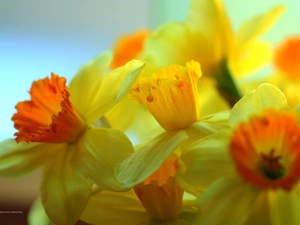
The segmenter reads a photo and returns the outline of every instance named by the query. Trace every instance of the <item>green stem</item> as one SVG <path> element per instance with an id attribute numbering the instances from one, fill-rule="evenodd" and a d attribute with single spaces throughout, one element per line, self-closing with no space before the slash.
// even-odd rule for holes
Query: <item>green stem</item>
<path id="1" fill-rule="evenodd" d="M 238 102 L 242 95 L 238 87 L 235 82 L 234 78 L 232 76 L 230 71 L 226 60 L 225 60 L 220 63 L 220 67 L 219 68 L 214 74 L 214 78 L 216 79 L 217 83 L 217 88 L 220 94 L 229 104 L 232 108 L 234 106 L 236 102 Z"/>

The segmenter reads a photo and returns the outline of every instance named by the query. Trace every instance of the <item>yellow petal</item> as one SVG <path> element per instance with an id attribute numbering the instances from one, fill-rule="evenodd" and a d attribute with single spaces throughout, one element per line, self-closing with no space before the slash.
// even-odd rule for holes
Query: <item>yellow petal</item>
<path id="1" fill-rule="evenodd" d="M 272 192 L 270 190 L 269 195 L 270 213 L 272 224 L 276 225 L 287 224 L 295 224 L 299 223 L 300 219 L 299 209 L 300 207 L 300 201 L 299 188 L 298 186 L 298 190 L 293 190 L 289 192 L 288 192 L 281 190 L 276 191 Z"/>
<path id="2" fill-rule="evenodd" d="M 179 131 L 167 132 L 150 142 L 146 145 L 140 149 L 136 151 L 131 155 L 123 160 L 116 169 L 117 179 L 122 183 L 124 183 L 124 188 L 130 188 L 142 182 L 157 170 L 161 165 L 187 138 L 186 132 L 182 130 L 177 130 Z"/>
<path id="3" fill-rule="evenodd" d="M 255 114 L 260 113 L 264 109 L 270 107 L 277 109 L 287 109 L 287 102 L 286 98 L 282 92 L 276 87 L 270 84 L 262 84 L 255 90 L 247 94 L 238 102 L 234 106 L 231 111 L 231 114 L 229 118 L 229 122 L 232 127 L 242 121 L 247 121 L 250 114 Z"/>
<path id="4" fill-rule="evenodd" d="M 124 97 L 121 101 L 105 114 L 105 118 L 110 126 L 110 127 L 124 131 L 130 138 L 134 145 L 137 144 L 145 143 L 151 140 L 159 134 L 164 131 L 149 111 L 141 104 L 137 101 Z M 147 129 L 144 128 L 147 127 Z"/>
<path id="5" fill-rule="evenodd" d="M 45 212 L 45 211 L 40 198 L 38 198 L 33 204 L 30 209 L 29 213 L 28 214 L 28 221 L 29 225 L 51 225 L 52 223 Z"/>
<path id="6" fill-rule="evenodd" d="M 92 93 L 94 94 L 93 98 L 87 99 L 85 101 L 91 101 L 91 106 L 89 110 L 85 115 L 88 124 L 94 123 L 93 122 L 102 116 L 116 104 L 127 94 L 131 87 L 138 77 L 139 74 L 143 68 L 145 64 L 144 62 L 137 60 L 132 60 L 124 66 L 118 68 L 112 71 L 105 76 L 102 81 L 100 87 L 98 86 L 97 92 Z"/>
<path id="7" fill-rule="evenodd" d="M 282 5 L 281 5 L 279 6 L 274 7 L 263 15 L 260 15 L 250 19 L 244 22 L 239 29 L 236 36 L 237 40 L 237 45 L 241 52 L 253 41 L 267 32 L 276 21 L 282 14 L 286 8 Z"/>
<path id="8" fill-rule="evenodd" d="M 120 160 L 124 158 L 130 154 L 134 151 L 133 147 L 131 143 L 124 133 L 118 130 L 102 128 L 94 128 L 96 129 L 91 129 L 86 132 L 79 143 L 78 143 L 74 149 L 75 151 L 71 161 L 71 165 L 74 170 L 83 177 L 90 178 L 98 187 L 110 190 L 122 190 L 121 184 L 117 181 L 114 175 L 114 169 L 116 165 Z"/>
<path id="9" fill-rule="evenodd" d="M 41 197 L 44 208 L 47 215 L 53 223 L 58 224 L 64 225 L 71 224 L 75 224 L 79 218 L 83 211 L 88 201 L 91 194 L 92 188 L 92 184 L 86 179 L 79 177 L 73 170 L 69 165 L 70 159 L 73 153 L 68 148 L 67 151 L 62 151 L 57 154 L 52 163 L 47 166 L 44 170 L 42 178 L 40 190 L 41 190 Z"/>
<path id="10" fill-rule="evenodd" d="M 201 195 L 197 202 L 197 206 L 199 210 L 199 214 L 194 221 L 195 224 L 208 225 L 212 224 L 215 225 L 232 225 L 243 224 L 247 218 L 248 213 L 253 204 L 256 200 L 259 194 L 259 190 L 250 185 L 246 184 L 239 177 L 233 176 L 235 177 L 227 177 L 221 178 L 214 183 L 208 190 Z"/>
<path id="11" fill-rule="evenodd" d="M 227 151 L 228 141 L 231 134 L 230 130 L 227 129 L 202 139 L 196 142 L 191 146 L 187 149 L 184 148 L 181 157 L 181 161 L 180 166 L 175 176 L 177 182 L 180 187 L 186 191 L 198 196 L 202 193 L 203 190 L 211 184 L 217 179 L 222 176 L 233 174 L 235 170 L 232 162 L 230 156 Z"/>
<path id="12" fill-rule="evenodd" d="M 141 55 L 141 59 L 145 60 L 148 63 L 146 67 L 144 72 L 145 76 L 151 76 L 155 72 L 161 69 L 169 66 L 173 64 L 176 64 L 184 66 L 189 60 L 194 60 L 200 63 L 203 74 L 206 75 L 213 65 L 218 61 L 220 57 L 220 53 L 218 51 L 214 51 L 210 42 L 211 39 L 206 39 L 202 33 L 190 30 L 186 24 L 178 23 L 167 23 L 160 27 L 150 35 L 148 39 L 145 43 L 143 54 Z"/>
<path id="13" fill-rule="evenodd" d="M 66 144 L 59 144 L 37 143 L 27 143 L 24 141 L 18 143 L 13 139 L 8 139 L 0 142 L 0 175 L 3 177 L 16 177 L 23 176 L 35 170 L 40 168 L 48 163 L 52 161 L 55 156 L 59 151 L 63 151 L 66 147 Z"/>
<path id="14" fill-rule="evenodd" d="M 249 209 L 249 215 L 244 225 L 273 225 L 273 223 L 271 221 L 270 207 L 269 206 L 268 192 L 261 192 L 254 203 L 253 204 Z"/>
<path id="15" fill-rule="evenodd" d="M 211 135 L 223 129 L 228 128 L 229 128 L 228 120 L 229 116 L 229 111 L 224 111 L 218 113 L 212 114 L 202 118 L 201 121 L 193 123 L 193 124 L 186 128 L 186 130 L 189 136 L 189 140 L 187 140 L 184 144 L 184 149 L 186 149 L 190 147 L 188 146 L 194 143 L 194 142 L 199 140 L 209 135 Z"/>
<path id="16" fill-rule="evenodd" d="M 205 39 L 210 41 L 212 51 L 216 51 L 219 57 L 226 55 L 231 51 L 232 43 L 234 39 L 232 30 L 229 19 L 227 15 L 223 4 L 221 0 L 201 0 L 203 1 L 196 0 L 192 0 L 189 15 L 187 22 L 191 30 L 196 31 L 204 35 Z M 201 66 L 202 64 L 200 60 Z"/>
<path id="17" fill-rule="evenodd" d="M 112 60 L 112 53 L 108 51 L 102 53 L 97 56 L 89 63 L 82 68 L 74 77 L 71 81 L 68 88 L 69 88 L 71 102 L 72 102 L 82 117 L 93 108 L 93 100 L 101 85 L 101 83 L 109 67 Z"/>
<path id="18" fill-rule="evenodd" d="M 130 126 L 133 120 L 134 120 L 141 115 L 137 116 L 137 111 L 138 111 L 140 107 L 140 103 L 136 101 L 131 100 L 126 97 L 125 97 L 117 104 L 110 110 L 105 114 L 105 118 L 106 118 L 110 126 L 111 127 L 117 129 L 123 130 L 123 131 Z M 146 119 L 145 122 L 147 122 Z"/>
<path id="19" fill-rule="evenodd" d="M 159 134 L 163 133 L 164 130 L 158 123 L 149 111 L 141 104 L 137 101 L 132 100 L 125 98 L 109 111 L 105 116 L 107 120 L 111 127 L 125 131 L 130 138 L 134 145 L 139 144 L 145 143 L 153 139 Z"/>
<path id="20" fill-rule="evenodd" d="M 258 71 L 258 70 L 267 65 L 271 62 L 272 58 L 272 48 L 271 44 L 267 42 L 257 41 L 253 43 L 252 43 L 247 51 L 241 53 L 237 61 L 231 61 L 230 67 L 233 71 L 233 72 L 236 76 L 240 76 L 242 77 Z"/>
<path id="21" fill-rule="evenodd" d="M 229 110 L 231 108 L 227 102 L 220 94 L 220 93 L 216 87 L 216 82 L 215 80 L 210 78 L 211 77 L 202 77 L 200 82 L 198 82 L 198 87 L 200 103 L 200 117 L 206 116 L 217 112 L 225 110 Z M 213 102 L 214 104 L 211 103 Z"/>
<path id="22" fill-rule="evenodd" d="M 103 190 L 103 191 L 100 190 L 93 193 L 81 217 L 83 221 L 90 224 L 101 225 L 107 224 L 138 225 L 144 221 L 148 220 L 148 215 L 133 191 L 131 190 L 127 192 L 112 192 Z"/>
<path id="23" fill-rule="evenodd" d="M 189 53 L 189 44 L 190 38 L 188 38 L 188 30 L 183 24 L 179 23 L 168 23 L 161 26 L 151 34 L 148 38 L 145 43 L 144 50 L 142 53 L 141 59 L 146 61 L 148 63 L 145 69 L 145 75 L 150 76 L 159 69 L 167 67 L 173 64 L 185 65 L 188 60 L 187 55 L 190 55 L 189 59 L 193 59 L 193 52 Z M 177 53 L 182 52 L 182 55 Z M 156 67 L 152 67 L 154 64 Z M 173 47 L 176 46 L 176 48 Z"/>

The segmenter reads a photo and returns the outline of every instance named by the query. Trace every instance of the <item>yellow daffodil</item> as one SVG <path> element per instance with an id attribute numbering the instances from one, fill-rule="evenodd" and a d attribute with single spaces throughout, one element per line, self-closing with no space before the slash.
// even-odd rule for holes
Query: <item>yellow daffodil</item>
<path id="1" fill-rule="evenodd" d="M 254 91 L 246 95 L 233 107 L 229 120 L 232 129 L 223 130 L 200 141 L 181 155 L 182 163 L 186 165 L 185 173 L 179 174 L 184 182 L 180 183 L 188 187 L 195 192 L 208 183 L 213 183 L 197 200 L 197 206 L 200 213 L 196 217 L 194 223 L 200 225 L 217 224 L 240 225 L 250 224 L 263 225 L 298 224 L 300 218 L 297 211 L 300 205 L 299 187 L 300 171 L 299 163 L 300 157 L 300 137 L 299 114 L 289 109 L 285 96 L 278 88 L 269 84 L 263 84 Z M 203 150 L 207 157 L 201 157 Z M 199 175 L 206 173 L 205 177 Z"/>
<path id="2" fill-rule="evenodd" d="M 194 61 L 191 61 L 186 63 L 185 67 L 178 65 L 172 65 L 156 73 L 151 77 L 147 77 L 141 80 L 134 85 L 130 92 L 130 97 L 142 103 L 151 113 L 164 130 L 169 131 L 189 129 L 190 126 L 199 128 L 199 130 L 204 129 L 204 123 L 207 122 L 207 124 L 212 123 L 212 126 L 219 125 L 223 127 L 227 125 L 224 122 L 227 113 L 221 113 L 214 116 L 220 119 L 219 124 L 216 119 L 212 122 L 210 117 L 200 119 L 200 111 L 201 99 L 199 99 L 197 86 L 198 80 L 202 75 L 199 63 Z"/>
<path id="3" fill-rule="evenodd" d="M 188 18 L 184 23 L 170 23 L 163 25 L 153 32 L 147 40 L 141 58 L 146 61 L 148 65 L 145 73 L 149 74 L 172 64 L 184 65 L 188 61 L 193 60 L 198 61 L 201 65 L 204 77 L 214 78 L 217 82 L 216 84 L 212 83 L 212 86 L 218 86 L 218 91 L 210 93 L 210 99 L 218 99 L 218 92 L 226 99 L 232 107 L 241 96 L 241 92 L 233 79 L 239 77 L 246 75 L 260 68 L 271 61 L 271 47 L 269 43 L 258 40 L 259 37 L 267 31 L 283 11 L 284 7 L 282 6 L 275 7 L 263 15 L 257 16 L 243 23 L 236 33 L 233 32 L 227 15 L 221 0 L 192 0 Z"/>
<path id="4" fill-rule="evenodd" d="M 190 219 L 188 220 L 183 219 L 185 210 L 182 206 L 182 197 L 184 190 L 180 188 L 174 178 L 174 175 L 178 168 L 181 150 L 181 145 L 189 143 L 188 139 L 197 139 L 214 132 L 226 126 L 225 120 L 227 114 L 220 114 L 203 119 L 199 123 L 199 101 L 197 91 L 197 80 L 201 76 L 201 72 L 199 64 L 192 61 L 185 67 L 174 65 L 163 70 L 151 78 L 139 81 L 131 90 L 131 97 L 143 103 L 166 131 L 159 136 L 116 164 L 116 174 L 117 180 L 121 183 L 124 190 L 133 188 L 136 194 L 135 201 L 129 205 L 139 205 L 139 211 L 142 211 L 142 221 L 146 220 L 151 224 L 159 223 L 172 224 L 189 224 Z M 110 214 L 107 213 L 107 207 L 114 207 L 119 195 L 122 204 L 128 203 L 125 198 L 128 194 L 114 194 L 110 192 L 101 192 L 97 198 L 104 197 L 99 206 L 100 213 L 102 209 L 108 216 L 96 218 L 99 224 L 105 222 Z M 140 221 L 139 215 L 130 214 L 126 215 L 127 209 L 120 206 L 118 210 L 125 219 L 128 218 L 128 223 L 134 224 L 136 220 Z M 91 222 L 90 211 L 92 207 L 88 207 L 82 218 L 87 222 Z M 106 195 L 112 196 L 111 204 Z M 104 206 L 104 201 L 108 204 Z M 138 199 L 141 203 L 137 204 Z"/>
<path id="5" fill-rule="evenodd" d="M 300 104 L 300 95 L 298 94 L 300 85 L 300 37 L 295 36 L 287 39 L 277 47 L 274 56 L 274 74 L 270 77 L 269 81 L 281 89 L 287 98 L 289 105 L 293 108 Z"/>
<path id="6" fill-rule="evenodd" d="M 195 197 L 185 194 L 183 198 L 184 191 L 177 186 L 174 178 L 174 174 L 178 167 L 178 158 L 176 155 L 172 155 L 164 162 L 163 162 L 158 170 L 152 174 L 142 182 L 135 185 L 131 191 L 123 192 L 95 191 L 92 196 L 81 218 L 85 222 L 97 225 L 104 224 L 124 224 L 133 225 L 144 224 L 153 225 L 157 224 L 182 225 L 186 225 L 190 224 L 196 214 Z"/>
<path id="7" fill-rule="evenodd" d="M 199 106 L 202 101 L 198 99 L 197 86 L 198 79 L 201 75 L 201 72 L 199 63 L 192 61 L 187 63 L 186 67 L 175 65 L 166 68 L 151 77 L 143 79 L 136 83 L 130 91 L 131 98 L 135 99 L 145 105 L 158 122 L 166 131 L 140 148 L 117 164 L 115 172 L 117 180 L 123 184 L 124 189 L 133 189 L 147 212 L 151 220 L 158 222 L 175 221 L 180 220 L 182 211 L 182 195 L 184 190 L 178 186 L 174 176 L 178 168 L 182 146 L 188 146 L 195 141 L 219 130 L 227 126 L 227 113 L 221 113 L 204 118 L 200 118 L 199 113 Z"/>
<path id="8" fill-rule="evenodd" d="M 184 65 L 186 61 L 193 60 L 200 62 L 204 75 L 212 75 L 222 62 L 225 60 L 231 65 L 237 68 L 237 75 L 240 75 L 258 67 L 266 62 L 266 59 L 270 60 L 271 49 L 270 45 L 257 39 L 269 29 L 277 19 L 284 9 L 282 6 L 275 7 L 264 15 L 260 15 L 250 19 L 242 24 L 236 33 L 233 32 L 227 15 L 221 0 L 192 0 L 188 18 L 184 23 L 169 23 L 160 27 L 147 39 L 145 47 L 144 56 L 147 62 L 151 63 L 160 68 L 176 63 L 177 64 Z"/>
<path id="9" fill-rule="evenodd" d="M 33 82 L 30 92 L 31 100 L 18 103 L 16 107 L 17 113 L 12 117 L 18 131 L 15 135 L 16 139 L 3 140 L 0 144 L 0 176 L 13 177 L 24 175 L 43 166 L 43 173 L 40 190 L 42 203 L 49 218 L 56 224 L 73 224 L 78 220 L 88 201 L 92 190 L 92 181 L 100 187 L 110 189 L 121 189 L 120 183 L 114 178 L 110 164 L 132 152 L 132 145 L 128 138 L 120 131 L 103 127 L 96 127 L 92 124 L 107 113 L 127 92 L 136 79 L 144 63 L 134 60 L 125 65 L 106 74 L 112 58 L 111 53 L 106 52 L 84 67 L 74 78 L 67 87 L 65 78 L 52 73 L 50 77 Z"/>

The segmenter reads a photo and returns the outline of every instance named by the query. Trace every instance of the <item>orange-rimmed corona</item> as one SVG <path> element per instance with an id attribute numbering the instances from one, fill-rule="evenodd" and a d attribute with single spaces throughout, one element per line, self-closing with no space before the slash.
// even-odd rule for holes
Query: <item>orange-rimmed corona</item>
<path id="1" fill-rule="evenodd" d="M 57 75 L 57 74 L 52 73 L 50 78 L 46 77 L 45 79 L 38 80 L 33 83 L 30 90 L 31 100 L 21 102 L 16 105 L 17 113 L 13 115 L 12 119 L 18 132 L 15 133 L 17 143 L 18 142 L 22 141 L 31 142 L 47 142 L 52 143 L 73 142 L 77 140 L 86 127 L 85 123 L 78 114 L 69 99 L 70 94 L 66 85 L 66 79 Z"/>
<path id="2" fill-rule="evenodd" d="M 260 188 L 267 189 L 276 189 L 280 188 L 288 191 L 292 189 L 295 184 L 299 181 L 300 175 L 300 130 L 296 113 L 288 111 L 278 111 L 270 109 L 267 109 L 260 115 L 250 117 L 249 122 L 242 122 L 234 130 L 229 147 L 229 150 L 234 161 L 238 172 L 245 180 Z"/>
<path id="3" fill-rule="evenodd" d="M 174 175 L 179 166 L 178 163 L 178 157 L 175 155 L 171 155 L 161 166 L 158 170 L 149 177 L 142 183 L 135 186 L 134 189 L 135 192 L 140 201 L 148 213 L 151 219 L 158 222 L 162 222 L 171 220 L 175 220 L 179 218 L 181 213 L 182 205 L 183 190 L 177 186 L 175 180 Z"/>
<path id="4" fill-rule="evenodd" d="M 132 99 L 136 100 L 143 104 L 146 107 L 165 130 L 170 131 L 185 128 L 191 124 L 198 121 L 199 117 L 199 103 L 197 87 L 198 78 L 202 75 L 199 62 L 191 61 L 186 64 L 185 67 L 178 65 L 172 65 L 160 71 L 149 78 L 145 78 L 138 83 L 131 90 L 130 94 Z"/>

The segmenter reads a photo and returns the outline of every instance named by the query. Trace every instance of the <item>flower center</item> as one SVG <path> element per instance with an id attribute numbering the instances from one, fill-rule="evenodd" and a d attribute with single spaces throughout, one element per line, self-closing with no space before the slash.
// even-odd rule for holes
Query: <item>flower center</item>
<path id="1" fill-rule="evenodd" d="M 70 94 L 66 86 L 66 79 L 57 75 L 52 72 L 51 79 L 47 78 L 33 82 L 32 86 L 30 90 L 31 100 L 27 101 L 21 102 L 16 105 L 17 113 L 13 115 L 12 119 L 15 124 L 15 128 L 19 131 L 15 133 L 17 143 L 18 142 L 22 141 L 31 142 L 50 142 L 54 143 L 67 142 L 73 142 L 77 140 L 86 127 L 83 121 L 77 113 L 69 99 Z"/>
<path id="2" fill-rule="evenodd" d="M 119 38 L 117 42 L 114 47 L 114 57 L 110 67 L 113 69 L 122 66 L 129 61 L 137 57 L 144 47 L 144 43 L 150 34 L 151 33 L 147 30 L 141 30 L 129 35 L 125 35 Z"/>
<path id="3" fill-rule="evenodd" d="M 238 173 L 247 181 L 261 188 L 273 188 L 271 189 L 281 188 L 289 191 L 298 181 L 300 177 L 300 129 L 297 120 L 297 114 L 292 112 L 284 111 L 277 111 L 270 109 L 266 109 L 262 115 L 251 117 L 249 122 L 243 122 L 237 126 L 233 133 L 229 147 L 231 155 L 236 165 Z"/>
<path id="4" fill-rule="evenodd" d="M 176 155 L 171 155 L 162 165 L 159 169 L 142 183 L 135 186 L 134 190 L 137 196 L 144 207 L 147 211 L 151 219 L 155 221 L 161 222 L 178 219 L 181 213 L 182 202 L 183 190 L 178 187 L 175 181 L 174 176 L 175 172 L 178 168 L 178 159 Z"/>
<path id="5" fill-rule="evenodd" d="M 274 156 L 274 149 L 272 149 L 268 155 L 263 153 L 261 153 L 261 158 L 263 159 L 262 168 L 263 172 L 269 179 L 274 180 L 278 179 L 284 176 L 285 172 L 285 168 L 284 167 L 281 163 L 280 161 L 282 158 L 282 156 Z"/>
<path id="6" fill-rule="evenodd" d="M 201 75 L 201 71 L 199 63 L 192 61 L 187 63 L 185 67 L 177 65 L 173 65 L 162 70 L 150 78 L 145 78 L 132 89 L 130 93 L 131 98 L 137 100 L 148 108 L 148 109 L 164 129 L 168 131 L 179 129 L 183 129 L 193 123 L 198 121 L 199 111 L 199 103 L 197 87 L 197 83 L 198 79 Z"/>

